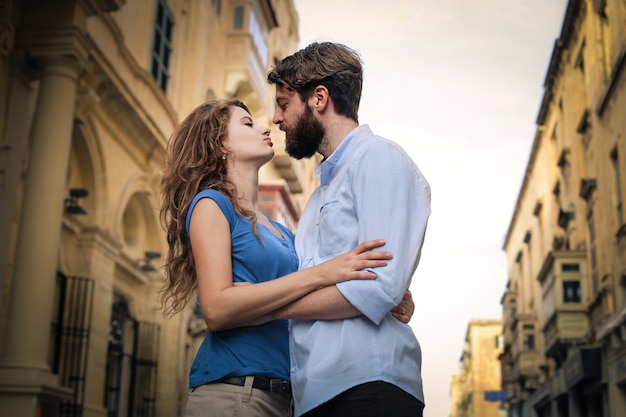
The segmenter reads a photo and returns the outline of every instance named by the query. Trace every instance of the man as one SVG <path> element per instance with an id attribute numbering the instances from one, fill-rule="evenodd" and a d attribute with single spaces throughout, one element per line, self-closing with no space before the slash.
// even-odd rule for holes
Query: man
<path id="1" fill-rule="evenodd" d="M 292 318 L 290 337 L 291 373 L 296 416 L 373 416 L 421 416 L 424 405 L 421 375 L 421 349 L 409 326 L 394 319 L 390 311 L 403 297 L 418 263 L 430 212 L 430 188 L 414 162 L 396 143 L 374 135 L 367 125 L 359 125 L 357 115 L 361 94 L 363 73 L 359 54 L 344 45 L 326 42 L 312 44 L 281 61 L 268 75 L 268 82 L 276 86 L 276 109 L 274 120 L 286 134 L 286 150 L 294 159 L 309 158 L 317 151 L 325 158 L 315 171 L 321 183 L 311 196 L 299 223 L 296 245 L 301 268 L 310 267 L 340 254 L 368 239 L 385 238 L 387 250 L 395 256 L 386 267 L 376 269 L 377 279 L 368 281 L 348 281 L 318 290 L 282 310 L 280 316 Z"/>

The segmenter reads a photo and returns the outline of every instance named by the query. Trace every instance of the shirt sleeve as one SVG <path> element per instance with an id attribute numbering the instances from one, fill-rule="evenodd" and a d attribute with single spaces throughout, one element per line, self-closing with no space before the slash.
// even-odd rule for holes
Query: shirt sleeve
<path id="1" fill-rule="evenodd" d="M 216 202 L 225 216 L 231 228 L 231 234 L 232 232 L 232 226 L 234 222 L 235 212 L 231 202 L 221 192 L 210 189 L 201 191 L 195 196 L 188 210 L 186 218 L 186 224 L 187 234 L 189 237 L 190 231 L 190 224 L 192 215 L 196 205 L 202 198 L 209 198 Z"/>
<path id="2" fill-rule="evenodd" d="M 430 211 L 430 187 L 416 165 L 404 151 L 396 144 L 383 141 L 368 145 L 366 150 L 353 162 L 351 182 L 356 215 L 358 220 L 358 229 L 359 243 L 368 240 L 381 238 L 386 240 L 386 246 L 373 250 L 383 250 L 391 252 L 393 256 L 386 267 L 377 268 L 373 271 L 377 274 L 376 280 L 352 280 L 337 284 L 338 289 L 346 299 L 370 320 L 378 325 L 389 311 L 400 302 L 411 281 L 419 261 Z"/>

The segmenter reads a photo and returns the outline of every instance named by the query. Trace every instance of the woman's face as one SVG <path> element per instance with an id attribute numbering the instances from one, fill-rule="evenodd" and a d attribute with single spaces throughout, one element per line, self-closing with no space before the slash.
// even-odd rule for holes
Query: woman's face
<path id="1" fill-rule="evenodd" d="M 227 158 L 236 163 L 255 163 L 259 169 L 263 165 L 271 160 L 274 156 L 273 144 L 270 138 L 270 129 L 257 124 L 247 111 L 240 107 L 236 106 L 232 106 L 230 120 L 228 126 L 228 135 L 224 144 L 227 149 L 229 154 Z"/>

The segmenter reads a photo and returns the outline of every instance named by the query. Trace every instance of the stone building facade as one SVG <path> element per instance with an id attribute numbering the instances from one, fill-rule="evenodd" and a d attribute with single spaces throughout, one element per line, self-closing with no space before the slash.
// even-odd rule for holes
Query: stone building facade
<path id="1" fill-rule="evenodd" d="M 502 299 L 504 348 L 501 358 L 503 387 L 508 393 L 508 414 L 512 417 L 602 417 L 626 417 L 626 220 L 626 58 L 626 3 L 622 0 L 570 0 L 567 4 L 560 33 L 555 43 L 545 78 L 544 93 L 537 117 L 537 128 L 524 178 L 504 245 L 508 261 L 509 280 Z"/>
<path id="2" fill-rule="evenodd" d="M 460 369 L 458 374 L 453 376 L 450 388 L 451 408 L 450 417 L 504 417 L 506 414 L 498 397 L 501 391 L 501 380 L 499 356 L 502 352 L 502 321 L 498 319 L 472 319 L 468 325 L 462 354 L 460 360 Z"/>
<path id="3" fill-rule="evenodd" d="M 175 126 L 196 106 L 211 98 L 239 97 L 261 123 L 270 126 L 274 108 L 273 93 L 264 77 L 273 63 L 297 49 L 299 20 L 291 0 L 0 0 L 0 408 L 2 416 L 179 416 L 186 399 L 188 368 L 204 331 L 192 308 L 166 321 L 156 299 L 164 277 L 160 269 L 167 247 L 158 217 L 160 171 L 166 143 Z M 278 156 L 261 172 L 261 194 L 265 212 L 295 228 L 305 197 L 315 182 L 309 162 L 294 162 L 285 154 L 283 133 L 273 126 L 272 136 Z"/>

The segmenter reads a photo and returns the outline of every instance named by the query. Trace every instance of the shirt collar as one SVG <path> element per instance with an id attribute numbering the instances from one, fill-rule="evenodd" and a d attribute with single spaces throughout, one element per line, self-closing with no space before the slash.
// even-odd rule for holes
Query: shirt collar
<path id="1" fill-rule="evenodd" d="M 333 170 L 341 161 L 343 156 L 350 148 L 350 144 L 354 138 L 358 136 L 361 131 L 368 129 L 367 125 L 359 125 L 349 133 L 329 157 L 323 160 L 316 168 L 316 174 L 320 181 L 320 185 L 323 186 L 329 183 L 333 177 Z"/>

